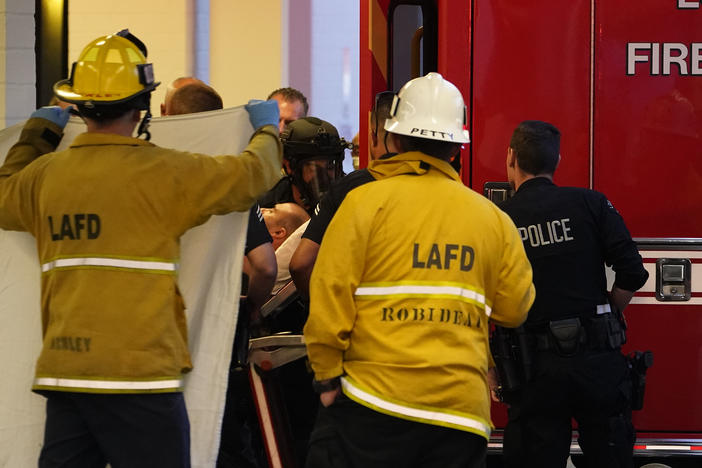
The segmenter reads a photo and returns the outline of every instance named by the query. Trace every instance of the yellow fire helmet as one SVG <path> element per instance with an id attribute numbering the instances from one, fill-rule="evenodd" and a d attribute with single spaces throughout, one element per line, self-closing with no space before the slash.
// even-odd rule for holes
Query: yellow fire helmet
<path id="1" fill-rule="evenodd" d="M 77 62 L 73 63 L 70 78 L 55 83 L 54 92 L 59 99 L 82 106 L 88 109 L 126 103 L 134 98 L 133 107 L 142 110 L 148 110 L 150 94 L 160 83 L 154 81 L 153 65 L 146 62 L 147 49 L 143 43 L 126 29 L 114 34 L 101 37 L 93 41 L 84 48 Z M 142 95 L 144 99 L 134 99 Z"/>

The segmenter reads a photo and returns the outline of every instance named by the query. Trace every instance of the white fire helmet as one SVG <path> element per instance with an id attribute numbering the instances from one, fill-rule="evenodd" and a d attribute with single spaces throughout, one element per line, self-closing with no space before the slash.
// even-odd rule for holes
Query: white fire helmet
<path id="1" fill-rule="evenodd" d="M 406 83 L 395 97 L 391 109 L 390 118 L 386 120 L 384 127 L 386 131 L 397 134 L 456 143 L 470 143 L 469 133 L 466 128 L 467 120 L 467 111 L 461 94 L 457 87 L 442 77 L 439 73 L 431 72 L 425 76 L 413 79 Z"/>

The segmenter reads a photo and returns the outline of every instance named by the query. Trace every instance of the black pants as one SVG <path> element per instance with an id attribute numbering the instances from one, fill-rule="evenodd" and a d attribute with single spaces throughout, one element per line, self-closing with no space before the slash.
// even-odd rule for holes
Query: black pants
<path id="1" fill-rule="evenodd" d="M 570 449 L 572 429 L 570 420 L 575 419 L 578 425 L 579 443 L 583 451 L 582 466 L 596 468 L 629 468 L 633 466 L 633 447 L 635 435 L 631 421 L 630 400 L 630 380 L 625 358 L 617 351 L 585 351 L 574 357 L 561 357 L 550 351 L 541 351 L 535 357 L 535 371 L 532 379 L 521 392 L 508 396 L 509 409 L 504 441 L 504 460 L 507 467 L 561 468 L 566 466 Z"/>
<path id="2" fill-rule="evenodd" d="M 306 468 L 484 468 L 486 464 L 487 441 L 482 437 L 471 433 L 443 427 L 409 421 L 380 413 L 356 403 L 342 395 L 328 408 L 320 407 L 315 427 L 311 436 Z"/>
<path id="3" fill-rule="evenodd" d="M 190 448 L 189 423 L 183 393 L 144 394 L 95 394 L 52 392 L 42 392 L 47 398 L 44 442 L 39 459 L 39 467 L 104 468 L 109 461 L 112 468 L 166 467 L 173 468 L 190 467 Z"/>

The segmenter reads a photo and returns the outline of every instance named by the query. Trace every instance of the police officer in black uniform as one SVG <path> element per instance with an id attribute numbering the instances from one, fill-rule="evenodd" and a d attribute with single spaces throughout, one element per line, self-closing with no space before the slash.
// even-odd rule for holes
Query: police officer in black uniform
<path id="1" fill-rule="evenodd" d="M 577 421 L 584 466 L 595 468 L 632 467 L 635 435 L 631 419 L 631 384 L 627 361 L 619 349 L 625 340 L 625 325 L 621 312 L 648 277 L 637 249 L 620 215 L 604 195 L 588 189 L 556 186 L 551 179 L 559 161 L 560 132 L 551 124 L 538 121 L 524 121 L 513 132 L 507 157 L 507 176 L 516 193 L 500 206 L 517 225 L 533 268 L 536 299 L 524 326 L 531 353 L 530 378 L 520 389 L 506 396 L 509 418 L 504 441 L 505 464 L 510 467 L 566 467 L 571 441 L 571 417 Z M 607 291 L 605 264 L 613 266 L 615 278 L 611 293 Z"/>
<path id="2" fill-rule="evenodd" d="M 275 204 L 291 202 L 300 205 L 311 215 L 323 194 L 328 190 L 330 183 L 343 175 L 342 168 L 345 150 L 351 146 L 339 135 L 337 129 L 330 123 L 314 117 L 304 117 L 290 123 L 280 136 L 284 149 L 284 164 L 286 175 L 267 193 L 258 202 L 262 208 L 273 208 Z"/>

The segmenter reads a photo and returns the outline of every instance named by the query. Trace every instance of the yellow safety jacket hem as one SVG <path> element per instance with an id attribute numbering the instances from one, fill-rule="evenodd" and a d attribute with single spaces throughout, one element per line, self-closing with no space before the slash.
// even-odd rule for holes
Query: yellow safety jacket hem
<path id="1" fill-rule="evenodd" d="M 345 395 L 357 403 L 384 414 L 395 417 L 416 422 L 440 426 L 473 433 L 489 440 L 492 427 L 491 423 L 475 415 L 433 407 L 412 404 L 381 396 L 360 386 L 346 375 L 341 378 L 342 389 Z"/>
<path id="2" fill-rule="evenodd" d="M 123 380 L 114 378 L 94 377 L 95 378 L 55 376 L 42 375 L 35 378 L 32 390 L 45 390 L 88 393 L 158 393 L 183 391 L 183 380 L 180 376 L 164 377 L 145 379 L 135 379 Z"/>

